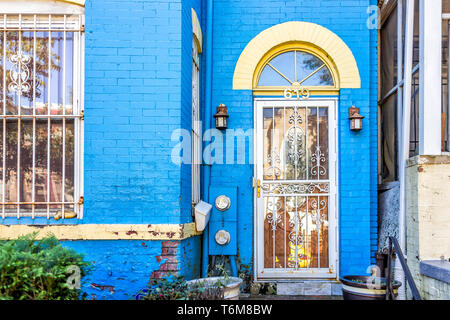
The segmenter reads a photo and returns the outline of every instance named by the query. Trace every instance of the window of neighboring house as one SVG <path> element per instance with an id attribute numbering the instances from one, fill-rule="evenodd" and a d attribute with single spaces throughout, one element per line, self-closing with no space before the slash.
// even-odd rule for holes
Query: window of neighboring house
<path id="1" fill-rule="evenodd" d="M 380 138 L 381 166 L 380 174 L 382 183 L 396 181 L 398 178 L 398 149 L 397 104 L 397 90 L 381 102 L 380 106 Z M 380 81 L 381 79 L 380 88 L 381 97 L 385 97 L 398 82 L 397 68 L 398 54 L 396 49 L 397 39 L 397 8 L 394 9 L 384 23 L 380 31 Z"/>
<path id="2" fill-rule="evenodd" d="M 403 93 L 403 84 L 399 84 L 403 79 L 405 61 L 403 61 L 402 70 L 398 75 L 398 65 L 400 58 L 404 58 L 405 52 L 406 8 L 406 1 L 403 1 L 403 5 L 401 14 L 402 18 L 402 44 L 400 48 L 397 48 L 398 34 L 398 9 L 397 4 L 393 2 L 393 7 L 391 11 L 388 10 L 381 27 L 380 34 L 380 83 L 379 117 L 380 147 L 379 154 L 380 162 L 379 183 L 388 183 L 398 180 L 399 170 L 398 160 L 399 154 L 399 148 L 401 141 L 401 114 L 403 99 L 401 101 L 399 106 L 398 96 L 398 92 Z M 413 39 L 413 66 L 411 90 L 411 111 L 410 134 L 410 157 L 418 154 L 419 142 L 419 36 L 419 0 L 415 0 L 414 26 Z"/>
<path id="3" fill-rule="evenodd" d="M 39 8 L 39 14 L 2 14 L 7 10 L 0 10 L 0 135 L 0 197 L 1 203 L 0 214 L 2 218 L 11 217 L 42 217 L 58 219 L 82 218 L 82 187 L 83 91 L 84 15 L 72 13 L 81 9 L 77 6 L 76 10 L 70 10 L 68 14 L 53 14 L 50 7 L 48 14 L 42 14 L 42 8 Z M 31 7 L 38 7 L 35 2 Z M 25 5 L 21 9 L 28 10 Z"/>
<path id="4" fill-rule="evenodd" d="M 202 139 L 201 128 L 202 128 L 199 115 L 200 111 L 199 104 L 199 57 L 198 48 L 195 40 L 193 40 L 192 51 L 193 64 L 192 65 L 192 202 L 193 206 L 200 201 L 200 167 L 202 156 Z"/>

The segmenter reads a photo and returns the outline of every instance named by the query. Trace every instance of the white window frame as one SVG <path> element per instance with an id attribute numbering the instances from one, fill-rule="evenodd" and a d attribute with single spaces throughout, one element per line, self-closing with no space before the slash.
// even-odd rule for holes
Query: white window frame
<path id="1" fill-rule="evenodd" d="M 3 179 L 1 185 L 2 191 L 0 215 L 3 219 L 10 217 L 29 217 L 33 219 L 39 217 L 54 218 L 58 217 L 62 219 L 73 218 L 82 219 L 83 215 L 84 171 L 84 120 L 84 57 L 85 47 L 84 28 L 85 22 L 84 7 L 78 5 L 54 1 L 36 1 L 15 0 L 0 2 L 0 36 L 3 40 L 9 30 L 34 32 L 35 36 L 38 31 L 56 31 L 64 33 L 64 49 L 65 47 L 66 33 L 73 32 L 74 37 L 73 44 L 73 111 L 71 115 L 66 114 L 66 107 L 65 94 L 63 94 L 63 115 L 51 115 L 49 107 L 47 115 L 36 115 L 36 100 L 33 95 L 33 115 L 21 115 L 19 110 L 19 114 L 14 116 L 18 122 L 22 119 L 33 120 L 33 191 L 31 203 L 21 201 L 19 191 L 15 202 L 5 202 L 5 170 L 3 170 Z M 74 197 L 72 202 L 65 201 L 65 183 L 62 183 L 61 202 L 50 202 L 49 181 L 50 163 L 49 159 L 50 147 L 48 142 L 47 161 L 47 194 L 45 202 L 39 203 L 35 201 L 35 163 L 34 159 L 35 153 L 35 127 L 37 118 L 45 118 L 49 124 L 53 118 L 62 119 L 63 133 L 62 178 L 64 182 L 65 172 L 65 129 L 66 119 L 73 119 L 74 123 Z M 6 69 L 3 65 L 4 73 L 0 75 L 3 82 L 3 101 L 0 101 L 1 108 L 0 113 L 0 121 L 3 121 L 3 141 L 0 141 L 5 147 L 6 117 Z M 65 205 L 72 206 L 76 216 L 65 216 Z M 42 205 L 47 207 L 46 212 L 35 212 L 35 205 Z M 16 205 L 17 209 L 12 212 L 5 209 L 8 204 Z M 17 170 L 17 185 L 18 192 L 20 187 L 20 170 Z M 31 205 L 32 209 L 25 211 L 20 205 Z M 5 151 L 0 163 L 5 168 Z M 61 205 L 60 209 L 50 209 L 50 205 Z M 6 50 L 6 45 L 1 53 L 5 62 Z M 35 70 L 33 66 L 30 77 L 35 78 Z M 47 17 L 47 23 L 42 23 L 39 19 Z M 47 89 L 50 93 L 51 88 L 50 81 Z M 18 151 L 18 163 L 20 163 L 20 151 Z M 20 140 L 18 140 L 18 150 L 20 150 Z M 66 84 L 62 84 L 64 93 Z M 65 71 L 63 77 L 65 82 Z"/>
<path id="2" fill-rule="evenodd" d="M 192 209 L 200 200 L 200 165 L 202 161 L 202 126 L 200 120 L 199 88 L 200 76 L 200 68 L 198 47 L 195 39 L 193 39 L 192 48 L 192 58 L 193 62 L 192 73 L 192 162 L 191 166 L 192 190 Z"/>

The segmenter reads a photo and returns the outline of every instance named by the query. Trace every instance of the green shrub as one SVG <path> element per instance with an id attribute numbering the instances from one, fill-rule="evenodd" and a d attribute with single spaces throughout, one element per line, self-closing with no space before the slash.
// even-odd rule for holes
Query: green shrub
<path id="1" fill-rule="evenodd" d="M 16 240 L 4 241 L 0 241 L 0 300 L 76 300 L 81 297 L 80 282 L 76 280 L 78 270 L 81 278 L 89 273 L 91 269 L 91 264 L 83 260 L 83 255 L 75 252 L 74 250 L 63 247 L 53 235 L 48 236 L 41 240 L 36 240 L 37 233 L 33 233 L 19 238 Z"/>

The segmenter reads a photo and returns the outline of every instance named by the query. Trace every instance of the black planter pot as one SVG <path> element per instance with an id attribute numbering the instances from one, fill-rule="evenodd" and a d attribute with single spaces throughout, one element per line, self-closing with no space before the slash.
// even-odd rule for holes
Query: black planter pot
<path id="1" fill-rule="evenodd" d="M 344 300 L 386 300 L 386 278 L 373 278 L 366 276 L 345 276 L 341 278 L 343 295 Z M 398 294 L 397 293 L 397 289 L 402 285 L 401 282 L 396 281 L 392 281 L 392 287 L 394 291 L 394 295 Z"/>

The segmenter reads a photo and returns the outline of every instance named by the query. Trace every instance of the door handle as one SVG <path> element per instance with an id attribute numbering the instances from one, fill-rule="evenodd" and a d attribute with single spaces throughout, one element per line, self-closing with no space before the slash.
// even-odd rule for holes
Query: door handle
<path id="1" fill-rule="evenodd" d="M 260 198 L 261 188 L 260 184 L 260 180 L 258 179 L 256 183 L 257 187 L 257 198 Z"/>

